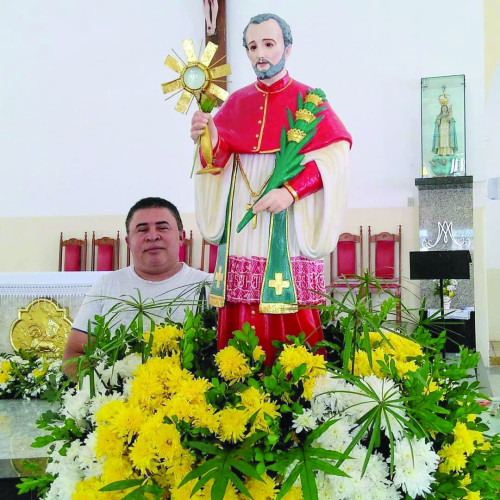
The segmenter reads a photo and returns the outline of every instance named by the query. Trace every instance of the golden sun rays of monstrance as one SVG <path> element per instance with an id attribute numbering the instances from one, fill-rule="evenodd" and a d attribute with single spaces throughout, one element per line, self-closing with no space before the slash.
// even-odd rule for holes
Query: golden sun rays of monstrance
<path id="1" fill-rule="evenodd" d="M 187 59 L 187 64 L 176 59 L 172 56 L 168 55 L 165 61 L 165 65 L 179 74 L 179 78 L 162 84 L 163 93 L 165 94 L 183 89 L 175 107 L 176 110 L 182 113 L 186 113 L 193 98 L 195 98 L 199 104 L 202 93 L 205 93 L 224 101 L 228 98 L 229 94 L 227 91 L 215 83 L 219 79 L 228 75 L 231 73 L 230 65 L 226 63 L 215 67 L 217 60 L 213 66 L 209 66 L 219 46 L 209 41 L 198 61 L 192 39 L 188 39 L 183 41 L 182 45 Z"/>

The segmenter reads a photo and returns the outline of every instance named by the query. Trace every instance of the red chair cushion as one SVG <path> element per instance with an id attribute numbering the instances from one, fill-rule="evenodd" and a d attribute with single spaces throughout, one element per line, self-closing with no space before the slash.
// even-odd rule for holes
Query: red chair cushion
<path id="1" fill-rule="evenodd" d="M 354 241 L 339 241 L 337 244 L 337 274 L 339 277 L 342 276 L 346 278 L 351 278 L 356 275 L 356 250 Z"/>
<path id="2" fill-rule="evenodd" d="M 106 244 L 98 245 L 97 256 L 97 271 L 109 271 L 113 270 L 113 245 Z"/>
<path id="3" fill-rule="evenodd" d="M 208 271 L 209 273 L 213 273 L 215 271 L 217 256 L 218 245 L 210 245 L 209 256 L 209 267 Z"/>
<path id="4" fill-rule="evenodd" d="M 383 279 L 393 279 L 395 276 L 395 241 L 379 241 L 376 243 L 375 262 L 375 277 Z"/>
<path id="5" fill-rule="evenodd" d="M 64 267 L 64 271 L 81 271 L 81 247 L 77 245 L 67 245 L 65 248 Z"/>
<path id="6" fill-rule="evenodd" d="M 186 250 L 186 249 L 185 245 L 180 245 L 179 250 L 179 261 L 181 262 L 185 262 Z"/>

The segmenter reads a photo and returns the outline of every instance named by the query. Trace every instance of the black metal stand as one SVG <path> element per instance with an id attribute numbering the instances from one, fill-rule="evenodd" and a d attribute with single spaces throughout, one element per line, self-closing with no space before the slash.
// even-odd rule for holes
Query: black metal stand
<path id="1" fill-rule="evenodd" d="M 470 279 L 470 264 L 472 260 L 468 250 L 456 250 L 454 251 L 434 251 L 410 252 L 410 279 L 439 279 L 440 287 L 440 295 L 441 319 L 444 325 L 444 306 L 443 279 Z"/>

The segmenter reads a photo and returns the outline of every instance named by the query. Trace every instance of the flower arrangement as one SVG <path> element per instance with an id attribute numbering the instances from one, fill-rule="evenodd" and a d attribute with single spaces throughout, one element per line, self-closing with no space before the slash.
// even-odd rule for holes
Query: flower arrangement
<path id="1" fill-rule="evenodd" d="M 478 362 L 478 354 L 463 349 L 457 362 L 444 361 L 440 354 L 445 341 L 444 333 L 433 339 L 421 323 L 411 337 L 392 330 L 387 319 L 396 302 L 392 298 L 382 304 L 380 312 L 370 312 L 366 296 L 359 292 L 351 308 L 347 301 L 335 301 L 321 312 L 325 325 L 325 340 L 319 347 L 327 351 L 327 359 L 309 348 L 303 334 L 275 346 L 279 350 L 275 364 L 268 368 L 254 332 L 247 323 L 221 351 L 215 352 L 215 330 L 204 326 L 200 316 L 188 314 L 183 326 L 160 325 L 143 334 L 136 324 L 109 336 L 104 318 L 99 319 L 92 344 L 80 364 L 85 374 L 78 389 L 69 389 L 62 395 L 60 410 L 45 413 L 38 425 L 49 433 L 35 441 L 34 446 L 50 446 L 49 463 L 45 474 L 21 481 L 20 492 L 37 489 L 42 498 L 100 498 L 297 499 L 496 498 L 500 483 L 490 472 L 500 462 L 499 435 L 492 435 L 482 419 L 478 382 L 469 375 Z"/>
<path id="2" fill-rule="evenodd" d="M 458 282 L 454 279 L 443 279 L 443 296 L 449 296 L 450 298 L 454 296 L 457 289 Z M 435 285 L 434 288 L 434 295 L 439 296 L 441 292 L 440 280 L 434 280 Z"/>
<path id="3" fill-rule="evenodd" d="M 63 386 L 64 381 L 61 369 L 61 361 L 36 356 L 26 351 L 20 351 L 14 354 L 0 353 L 0 399 L 11 399 L 22 398 L 26 399 L 37 398 L 47 399 L 51 400 L 57 397 Z"/>

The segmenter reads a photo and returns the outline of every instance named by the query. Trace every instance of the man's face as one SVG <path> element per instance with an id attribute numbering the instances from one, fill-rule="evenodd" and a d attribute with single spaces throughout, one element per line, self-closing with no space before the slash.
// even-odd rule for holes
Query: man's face
<path id="1" fill-rule="evenodd" d="M 250 61 L 258 78 L 262 80 L 271 79 L 283 70 L 285 66 L 285 62 L 291 49 L 291 45 L 287 46 L 285 50 L 282 30 L 278 23 L 274 19 L 270 19 L 259 24 L 250 24 L 246 32 L 247 52 Z"/>
<path id="2" fill-rule="evenodd" d="M 144 277 L 161 275 L 176 271 L 179 261 L 179 247 L 183 239 L 183 234 L 179 230 L 174 216 L 166 207 L 139 209 L 132 216 L 129 227 L 129 233 L 126 240 L 133 256 L 136 272 Z"/>

